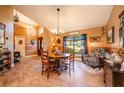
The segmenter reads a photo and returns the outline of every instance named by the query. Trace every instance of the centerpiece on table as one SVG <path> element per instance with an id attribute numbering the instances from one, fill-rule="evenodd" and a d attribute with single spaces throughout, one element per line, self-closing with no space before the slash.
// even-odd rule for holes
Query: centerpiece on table
<path id="1" fill-rule="evenodd" d="M 58 47 L 55 47 L 54 49 L 54 53 L 55 55 L 59 55 L 60 53 L 60 49 L 59 51 Z"/>

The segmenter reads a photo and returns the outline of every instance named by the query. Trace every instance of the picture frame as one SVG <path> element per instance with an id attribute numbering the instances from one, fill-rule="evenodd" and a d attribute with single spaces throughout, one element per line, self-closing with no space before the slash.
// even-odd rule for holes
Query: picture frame
<path id="1" fill-rule="evenodd" d="M 5 44 L 5 25 L 1 23 L 0 24 L 0 44 Z"/>
<path id="2" fill-rule="evenodd" d="M 120 23 L 119 30 L 119 46 L 120 48 L 124 48 L 124 9 L 119 16 Z"/>
<path id="3" fill-rule="evenodd" d="M 114 27 L 115 26 L 111 27 L 107 33 L 107 43 L 109 44 L 114 43 Z"/>
<path id="4" fill-rule="evenodd" d="M 89 38 L 90 42 L 101 42 L 101 37 L 99 36 L 93 36 Z"/>

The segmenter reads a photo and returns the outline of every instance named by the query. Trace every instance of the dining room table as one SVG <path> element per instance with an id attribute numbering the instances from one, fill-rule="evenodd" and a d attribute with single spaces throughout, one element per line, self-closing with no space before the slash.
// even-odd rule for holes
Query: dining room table
<path id="1" fill-rule="evenodd" d="M 53 53 L 49 53 L 49 58 L 57 60 L 61 59 L 65 59 L 69 58 L 70 54 L 68 53 L 59 53 L 57 54 Z"/>
<path id="2" fill-rule="evenodd" d="M 57 54 L 53 53 L 49 53 L 49 59 L 52 60 L 54 61 L 52 62 L 57 62 L 58 63 L 57 68 L 58 66 L 58 71 L 61 72 L 63 71 L 64 66 L 62 64 L 63 61 L 67 61 L 70 56 L 70 54 L 68 53 L 59 53 Z"/>

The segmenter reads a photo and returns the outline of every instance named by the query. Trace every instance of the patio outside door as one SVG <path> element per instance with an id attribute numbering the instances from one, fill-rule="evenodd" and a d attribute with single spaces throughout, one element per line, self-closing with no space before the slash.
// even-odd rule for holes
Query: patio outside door
<path id="1" fill-rule="evenodd" d="M 25 57 L 26 53 L 26 50 L 25 47 L 26 49 L 25 45 L 26 47 L 25 38 L 24 36 L 16 36 L 15 39 L 15 51 L 19 51 L 22 57 Z"/>

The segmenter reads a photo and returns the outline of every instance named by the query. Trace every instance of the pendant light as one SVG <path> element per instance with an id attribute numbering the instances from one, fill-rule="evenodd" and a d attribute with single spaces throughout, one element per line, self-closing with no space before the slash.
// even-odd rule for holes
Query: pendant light
<path id="1" fill-rule="evenodd" d="M 57 37 L 57 44 L 60 44 L 61 42 L 60 38 L 59 37 L 61 36 L 60 31 L 59 20 L 60 22 L 59 18 L 59 14 L 60 10 L 58 7 L 57 10 L 58 14 L 57 25 L 58 23 L 57 28 L 57 35 L 56 33 Z"/>
<path id="2" fill-rule="evenodd" d="M 17 12 L 16 10 L 16 14 L 14 16 L 14 20 L 15 22 L 19 22 L 19 17 Z"/>

